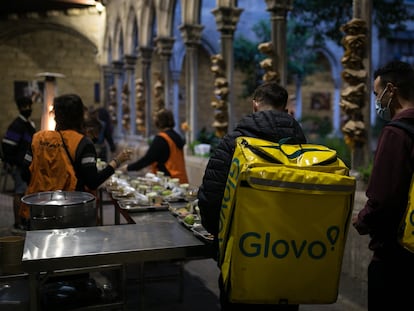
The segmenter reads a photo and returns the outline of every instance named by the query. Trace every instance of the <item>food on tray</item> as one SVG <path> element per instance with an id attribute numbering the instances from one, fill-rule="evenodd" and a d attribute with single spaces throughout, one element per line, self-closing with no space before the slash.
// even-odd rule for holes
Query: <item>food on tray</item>
<path id="1" fill-rule="evenodd" d="M 161 192 L 162 197 L 163 196 L 170 196 L 172 193 L 172 191 L 168 189 Z"/>
<path id="2" fill-rule="evenodd" d="M 181 217 L 184 217 L 188 215 L 189 213 L 188 209 L 184 207 L 180 207 L 182 208 L 179 208 L 174 211 L 175 213 L 176 214 Z"/>
<path id="3" fill-rule="evenodd" d="M 194 225 L 195 221 L 195 218 L 193 214 L 189 214 L 185 216 L 183 220 L 186 224 L 190 225 Z"/>
<path id="4" fill-rule="evenodd" d="M 155 185 L 152 187 L 152 191 L 157 192 L 162 191 L 163 187 L 160 185 Z"/>
<path id="5" fill-rule="evenodd" d="M 195 235 L 200 237 L 204 239 L 209 241 L 213 241 L 214 239 L 214 235 L 211 234 L 200 224 L 201 225 L 193 226 L 191 229 Z"/>

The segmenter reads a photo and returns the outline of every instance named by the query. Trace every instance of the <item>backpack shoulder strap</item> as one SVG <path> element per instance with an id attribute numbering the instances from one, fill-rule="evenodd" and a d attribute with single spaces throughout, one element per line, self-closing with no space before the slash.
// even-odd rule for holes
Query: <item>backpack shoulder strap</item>
<path id="1" fill-rule="evenodd" d="M 62 144 L 70 161 L 73 167 L 74 167 L 74 162 L 65 143 L 63 137 L 62 133 L 59 130 L 58 132 L 60 135 L 62 142 Z"/>

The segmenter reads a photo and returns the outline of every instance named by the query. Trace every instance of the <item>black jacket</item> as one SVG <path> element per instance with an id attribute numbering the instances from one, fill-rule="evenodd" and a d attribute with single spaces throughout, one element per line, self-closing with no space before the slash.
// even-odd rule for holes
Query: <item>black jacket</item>
<path id="1" fill-rule="evenodd" d="M 24 157 L 28 148 L 30 147 L 33 135 L 36 131 L 35 127 L 33 122 L 25 118 L 20 114 L 9 126 L 4 136 L 2 141 L 3 157 L 4 162 L 20 167 L 23 165 Z"/>
<path id="2" fill-rule="evenodd" d="M 198 194 L 198 203 L 200 210 L 202 221 L 202 225 L 211 233 L 217 237 L 218 231 L 220 209 L 229 170 L 235 148 L 235 139 L 240 136 L 245 136 L 264 139 L 277 143 L 280 139 L 290 137 L 296 138 L 295 143 L 306 143 L 306 139 L 298 122 L 292 116 L 287 113 L 273 110 L 266 110 L 253 113 L 243 118 L 232 132 L 226 135 L 221 141 L 208 162 Z"/>

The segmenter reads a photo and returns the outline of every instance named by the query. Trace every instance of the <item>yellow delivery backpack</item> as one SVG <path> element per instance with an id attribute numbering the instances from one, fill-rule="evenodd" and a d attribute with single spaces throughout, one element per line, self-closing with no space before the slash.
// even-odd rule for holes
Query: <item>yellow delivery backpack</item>
<path id="1" fill-rule="evenodd" d="M 334 303 L 337 298 L 343 253 L 354 202 L 355 178 L 348 176 L 349 171 L 345 164 L 337 156 L 336 152 L 324 146 L 308 144 L 296 145 L 280 144 L 250 137 L 239 137 L 236 141 L 236 145 L 222 203 L 219 231 L 219 264 L 230 302 L 274 304 L 280 303 L 297 304 L 313 304 Z"/>

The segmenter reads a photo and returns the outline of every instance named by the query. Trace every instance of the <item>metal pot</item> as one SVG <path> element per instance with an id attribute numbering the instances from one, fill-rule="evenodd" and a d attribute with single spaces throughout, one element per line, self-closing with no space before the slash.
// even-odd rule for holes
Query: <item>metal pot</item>
<path id="1" fill-rule="evenodd" d="M 79 227 L 94 226 L 96 225 L 96 217 L 97 213 L 96 208 L 96 202 L 95 197 L 91 194 L 86 192 L 70 191 L 57 191 L 41 192 L 27 195 L 22 198 L 22 202 L 26 204 L 30 207 L 30 230 L 55 229 Z"/>

